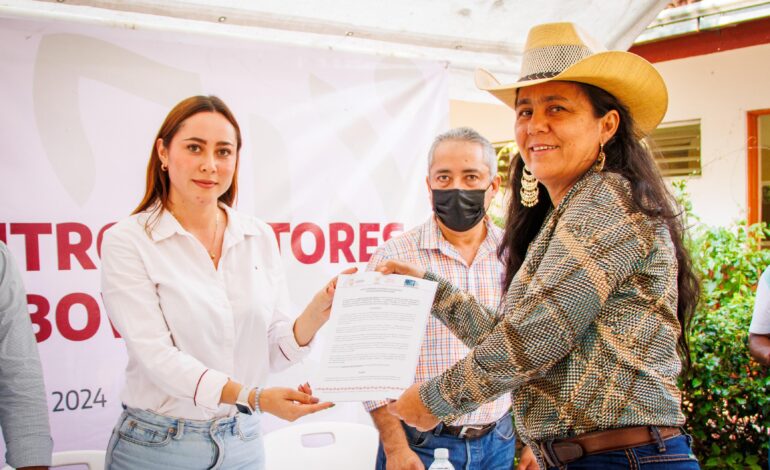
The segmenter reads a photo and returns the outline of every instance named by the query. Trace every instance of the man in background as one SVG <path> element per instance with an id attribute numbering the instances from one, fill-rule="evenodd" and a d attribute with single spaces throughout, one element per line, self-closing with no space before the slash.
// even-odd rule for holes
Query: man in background
<path id="1" fill-rule="evenodd" d="M 0 241 L 0 424 L 6 444 L 6 462 L 16 469 L 47 469 L 51 462 L 53 444 L 50 433 L 46 399 L 40 360 L 27 307 L 27 298 L 20 274 L 6 245 Z"/>
<path id="2" fill-rule="evenodd" d="M 758 362 L 766 366 L 770 366 L 770 266 L 763 273 L 760 278 L 757 286 L 754 310 L 751 324 L 749 330 L 749 347 L 752 357 Z"/>
<path id="3" fill-rule="evenodd" d="M 482 303 L 496 311 L 502 298 L 501 286 L 504 270 L 497 256 L 497 251 L 503 232 L 485 215 L 500 186 L 496 154 L 489 141 L 472 129 L 458 127 L 436 137 L 429 152 L 427 184 L 434 213 L 422 224 L 390 240 L 376 251 L 367 266 L 370 271 L 386 260 L 397 259 L 417 264 L 447 279 L 454 285 L 471 293 Z M 512 469 L 515 450 L 515 440 L 510 411 L 510 397 L 506 395 L 459 418 L 449 425 L 440 425 L 429 432 L 421 432 L 406 425 L 387 411 L 386 402 L 370 402 L 364 403 L 381 435 L 376 468 L 392 470 L 427 468 L 433 460 L 434 448 L 448 448 L 451 462 L 456 469 L 503 470 Z M 435 318 L 429 317 L 415 376 L 415 382 L 428 381 L 468 354 L 469 349 Z"/>

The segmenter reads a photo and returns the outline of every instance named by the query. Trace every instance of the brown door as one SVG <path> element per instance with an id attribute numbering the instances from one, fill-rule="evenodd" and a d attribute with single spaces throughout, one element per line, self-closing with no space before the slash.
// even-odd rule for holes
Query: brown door
<path id="1" fill-rule="evenodd" d="M 763 221 L 770 225 L 770 109 L 751 111 L 747 113 L 748 123 L 748 139 L 747 143 L 748 155 L 748 222 L 751 224 Z"/>

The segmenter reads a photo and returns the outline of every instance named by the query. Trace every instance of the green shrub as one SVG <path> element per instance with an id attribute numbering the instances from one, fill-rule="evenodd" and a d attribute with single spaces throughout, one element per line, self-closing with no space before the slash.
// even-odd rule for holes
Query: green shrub
<path id="1" fill-rule="evenodd" d="M 713 227 L 702 224 L 693 213 L 684 182 L 674 182 L 675 192 L 685 210 L 689 231 L 689 245 L 695 268 L 701 279 L 702 297 L 692 321 L 690 336 L 691 357 L 693 365 L 689 375 L 682 380 L 683 405 L 687 419 L 686 429 L 694 438 L 694 450 L 704 468 L 747 468 L 754 469 L 767 468 L 767 448 L 770 425 L 770 400 L 768 396 L 769 372 L 750 358 L 748 350 L 748 330 L 753 310 L 755 290 L 760 275 L 770 262 L 770 251 L 762 249 L 761 243 L 769 233 L 764 223 L 747 226 L 742 220 L 727 227 Z"/>

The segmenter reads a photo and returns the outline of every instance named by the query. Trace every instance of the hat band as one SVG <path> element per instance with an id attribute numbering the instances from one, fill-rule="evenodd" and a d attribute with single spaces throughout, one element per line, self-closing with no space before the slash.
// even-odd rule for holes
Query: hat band
<path id="1" fill-rule="evenodd" d="M 518 82 L 529 80 L 547 78 L 552 78 L 571 66 L 583 59 L 592 55 L 593 53 L 588 47 L 578 44 L 572 44 L 568 45 L 558 45 L 535 48 L 524 52 L 522 62 L 521 77 Z"/>
<path id="2" fill-rule="evenodd" d="M 522 82 L 526 81 L 551 78 L 557 76 L 560 72 L 544 72 L 540 73 L 537 73 L 524 76 L 519 79 L 518 82 Z"/>

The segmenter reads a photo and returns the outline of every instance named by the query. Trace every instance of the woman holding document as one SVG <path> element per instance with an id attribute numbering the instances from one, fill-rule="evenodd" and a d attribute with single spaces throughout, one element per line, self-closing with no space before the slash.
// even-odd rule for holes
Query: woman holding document
<path id="1" fill-rule="evenodd" d="M 377 268 L 382 272 L 415 275 L 440 282 L 431 312 L 473 349 L 468 356 L 436 378 L 410 388 L 388 407 L 408 424 L 424 430 L 468 412 L 504 393 L 512 393 L 513 412 L 519 435 L 530 446 L 519 468 L 688 469 L 699 467 L 690 449 L 690 438 L 679 429 L 684 422 L 676 380 L 689 355 L 685 332 L 698 298 L 699 286 L 683 243 L 683 229 L 675 201 L 667 191 L 650 152 L 639 140 L 659 125 L 667 106 L 667 88 L 655 68 L 639 56 L 624 52 L 603 50 L 597 41 L 571 23 L 537 25 L 530 31 L 523 56 L 522 77 L 512 85 L 502 85 L 487 72 L 477 71 L 477 84 L 516 110 L 515 132 L 521 156 L 512 167 L 512 185 L 507 224 L 500 254 L 506 264 L 503 319 L 485 313 L 478 301 L 435 275 L 405 263 L 389 261 Z"/>
<path id="2" fill-rule="evenodd" d="M 134 213 L 105 232 L 102 248 L 102 294 L 108 315 L 124 339 L 129 357 L 122 399 L 125 408 L 116 425 L 107 450 L 106 467 L 112 469 L 264 468 L 259 412 L 267 412 L 289 420 L 333 406 L 312 396 L 310 389 L 262 388 L 269 370 L 280 370 L 303 358 L 316 331 L 328 320 L 334 283 L 318 293 L 294 323 L 288 317 L 289 303 L 285 277 L 273 232 L 267 224 L 230 208 L 236 198 L 241 133 L 229 108 L 215 96 L 195 96 L 178 103 L 167 116 L 154 140 L 148 165 L 146 193 Z"/>

